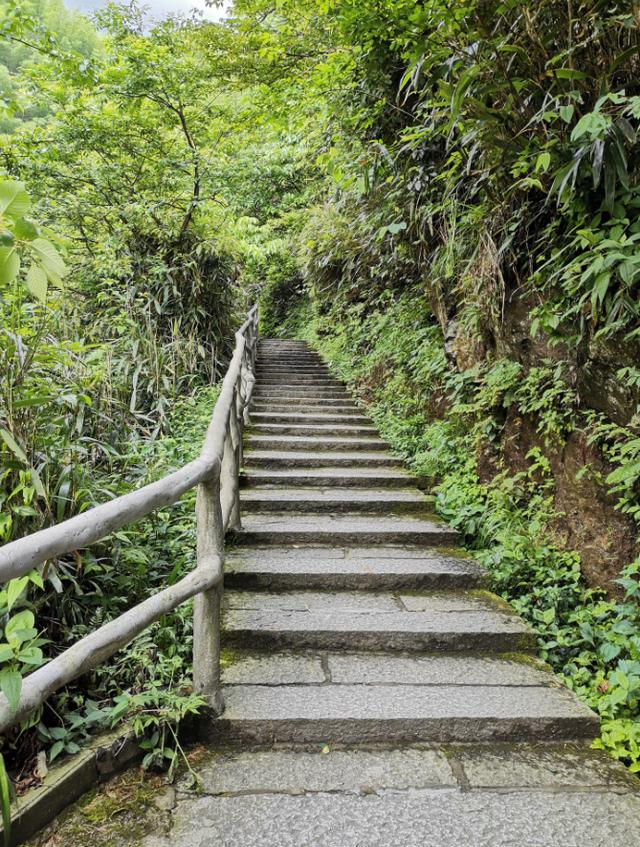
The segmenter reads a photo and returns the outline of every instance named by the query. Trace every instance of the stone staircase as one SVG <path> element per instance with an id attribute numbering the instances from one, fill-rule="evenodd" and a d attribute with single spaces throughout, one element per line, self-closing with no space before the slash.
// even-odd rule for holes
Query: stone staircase
<path id="1" fill-rule="evenodd" d="M 223 645 L 234 652 L 234 661 L 226 675 L 226 710 L 217 727 L 224 738 L 262 743 L 463 742 L 482 740 L 511 741 L 590 738 L 597 733 L 597 718 L 534 659 L 535 637 L 504 602 L 482 589 L 483 576 L 477 564 L 457 550 L 457 533 L 432 515 L 432 499 L 424 494 L 346 391 L 312 350 L 299 341 L 264 340 L 260 343 L 251 427 L 244 448 L 243 529 L 234 535 L 227 559 Z"/>
<path id="2" fill-rule="evenodd" d="M 213 753 L 197 765 L 203 793 L 179 789 L 175 807 L 143 843 L 147 847 L 571 847 L 640 846 L 640 798 L 637 781 L 623 767 L 588 747 L 598 728 L 598 720 L 534 656 L 535 638 L 508 605 L 483 589 L 483 572 L 457 548 L 457 534 L 432 515 L 432 502 L 379 437 L 374 427 L 313 351 L 298 341 L 264 340 L 260 343 L 255 397 L 244 457 L 243 527 L 231 540 L 226 563 L 223 633 L 225 713 L 213 723 Z"/>

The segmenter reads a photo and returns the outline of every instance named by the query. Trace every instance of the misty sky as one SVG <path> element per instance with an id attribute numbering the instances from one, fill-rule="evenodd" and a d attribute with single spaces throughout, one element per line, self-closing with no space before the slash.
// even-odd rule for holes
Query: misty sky
<path id="1" fill-rule="evenodd" d="M 155 18 L 162 18 L 169 14 L 181 12 L 187 13 L 194 8 L 200 10 L 205 18 L 211 20 L 218 20 L 225 15 L 225 9 L 211 8 L 206 6 L 205 0 L 141 0 L 140 4 L 149 7 L 151 15 Z M 85 12 L 90 12 L 104 5 L 107 0 L 65 0 L 67 7 L 75 8 Z M 223 5 L 227 7 L 231 4 L 228 1 Z"/>

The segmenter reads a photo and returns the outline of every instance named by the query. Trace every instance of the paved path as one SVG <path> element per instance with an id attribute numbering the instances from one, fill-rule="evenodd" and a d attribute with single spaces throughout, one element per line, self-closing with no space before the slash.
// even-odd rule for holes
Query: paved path
<path id="1" fill-rule="evenodd" d="M 300 342 L 262 340 L 251 428 L 246 442 L 243 525 L 227 558 L 224 645 L 234 659 L 225 672 L 226 711 L 216 725 L 218 755 L 200 768 L 205 792 L 199 796 L 183 791 L 160 832 L 144 844 L 178 847 L 436 847 L 591 847 L 617 844 L 640 846 L 640 796 L 636 779 L 587 745 L 598 729 L 597 718 L 534 659 L 535 638 L 507 605 L 483 589 L 483 572 L 456 548 L 457 534 L 431 514 L 432 500 L 423 494 L 342 386 L 331 377 L 317 355 Z"/>

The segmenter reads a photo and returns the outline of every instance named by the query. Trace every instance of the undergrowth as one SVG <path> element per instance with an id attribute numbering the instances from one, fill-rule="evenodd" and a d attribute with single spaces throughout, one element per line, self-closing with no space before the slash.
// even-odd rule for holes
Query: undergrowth
<path id="1" fill-rule="evenodd" d="M 499 465 L 490 483 L 481 481 L 478 471 L 479 449 L 497 444 L 504 409 L 515 402 L 523 413 L 535 414 L 539 433 L 549 439 L 561 439 L 567 430 L 572 409 L 569 389 L 551 365 L 523 377 L 519 364 L 501 359 L 483 371 L 479 367 L 459 374 L 448 366 L 439 329 L 416 318 L 417 300 L 407 296 L 394 303 L 387 299 L 366 312 L 357 306 L 318 318 L 309 307 L 299 332 L 317 348 L 341 377 L 369 404 L 369 410 L 383 437 L 406 459 L 413 470 L 435 482 L 437 512 L 462 533 L 467 545 L 489 574 L 493 589 L 510 603 L 537 632 L 539 654 L 578 696 L 602 717 L 602 732 L 595 744 L 640 773 L 640 559 L 624 567 L 618 580 L 623 596 L 614 600 L 603 591 L 587 587 L 581 574 L 579 554 L 559 547 L 552 535 L 553 522 L 558 516 L 553 505 L 553 484 L 548 461 L 537 447 L 528 453 L 526 470 L 514 473 Z"/>
<path id="2" fill-rule="evenodd" d="M 54 696 L 31 720 L 24 722 L 5 742 L 4 751 L 19 792 L 33 783 L 33 772 L 39 751 L 44 751 L 49 764 L 62 755 L 77 753 L 96 730 L 115 727 L 126 720 L 137 735 L 145 753 L 142 765 L 147 769 L 165 767 L 171 776 L 182 757 L 178 736 L 179 723 L 205 704 L 192 690 L 192 606 L 188 602 L 160 619 L 109 661 Z M 64 634 L 65 647 L 165 586 L 173 584 L 195 567 L 195 491 L 190 491 L 175 505 L 159 510 L 135 524 L 122 529 L 78 557 L 78 566 L 66 574 L 60 593 L 53 598 L 56 604 L 66 601 L 75 622 Z M 124 471 L 101 478 L 99 497 L 121 494 L 164 476 L 197 457 L 219 389 L 206 387 L 174 405 L 169 418 L 168 435 L 155 440 L 135 442 L 121 464 Z M 26 619 L 32 629 L 19 631 L 37 645 L 39 662 L 44 661 L 51 641 L 33 627 L 33 609 L 41 609 L 37 620 L 46 620 L 46 610 L 51 601 L 38 579 L 18 585 L 21 589 L 13 598 L 12 621 Z M 16 655 L 16 670 L 25 668 L 23 655 Z M 5 601 L 14 579 L 0 595 Z"/>

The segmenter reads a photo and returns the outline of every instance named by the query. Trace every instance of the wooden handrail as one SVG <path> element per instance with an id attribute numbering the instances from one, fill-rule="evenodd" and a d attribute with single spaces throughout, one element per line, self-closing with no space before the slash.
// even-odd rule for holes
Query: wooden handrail
<path id="1" fill-rule="evenodd" d="M 158 509 L 176 502 L 188 491 L 198 486 L 196 509 L 197 527 L 197 561 L 195 570 L 177 583 L 162 590 L 80 640 L 55 658 L 25 677 L 17 710 L 12 709 L 5 696 L 0 694 L 0 732 L 33 712 L 56 690 L 100 664 L 128 643 L 152 623 L 190 598 L 194 597 L 194 689 L 203 695 L 216 715 L 223 709 L 220 681 L 220 609 L 224 564 L 224 536 L 227 529 L 240 527 L 239 477 L 242 461 L 242 435 L 248 416 L 255 378 L 254 373 L 258 334 L 258 313 L 255 305 L 236 335 L 235 349 L 211 418 L 200 457 L 162 479 L 89 510 L 66 521 L 0 547 L 0 583 L 25 574 L 43 562 L 87 546 Z"/>

